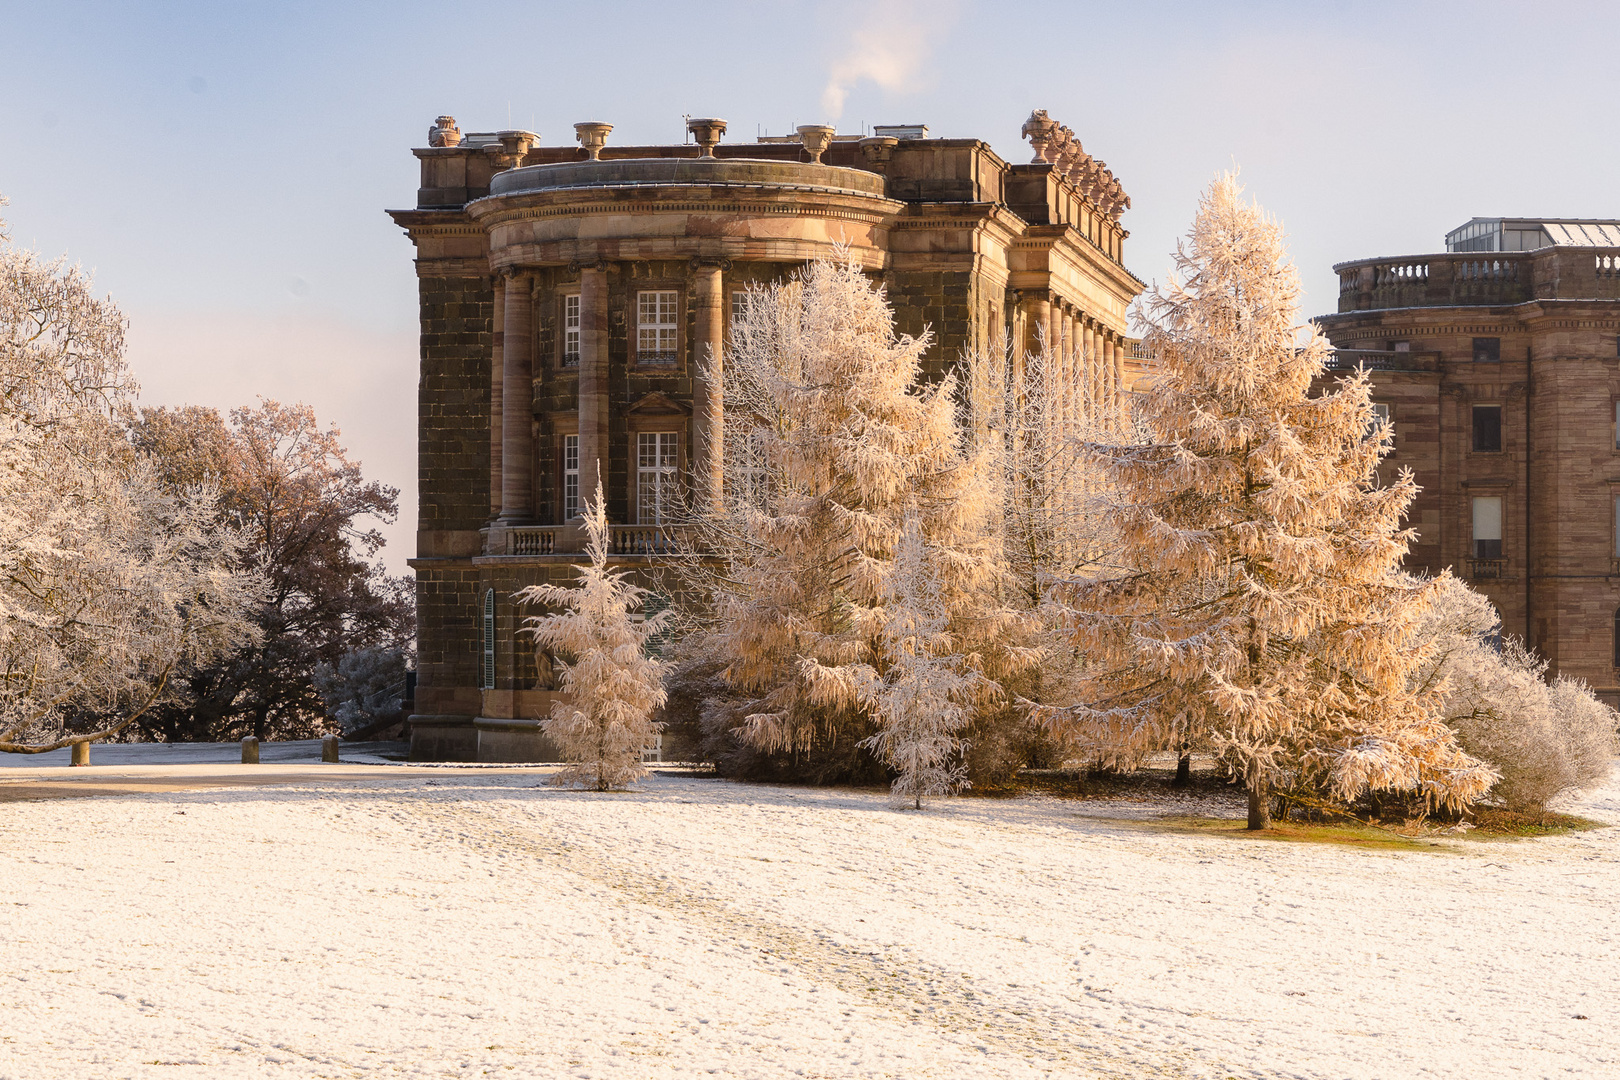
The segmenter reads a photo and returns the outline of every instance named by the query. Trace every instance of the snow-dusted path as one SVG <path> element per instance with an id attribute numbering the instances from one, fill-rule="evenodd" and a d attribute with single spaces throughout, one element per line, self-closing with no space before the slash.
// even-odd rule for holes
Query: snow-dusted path
<path id="1" fill-rule="evenodd" d="M 0 804 L 0 1078 L 241 1076 L 926 1077 L 1144 1076 L 1338 1078 L 1620 1076 L 1620 829 L 1520 844 L 1471 844 L 1399 853 L 1174 835 L 1100 817 L 1125 807 L 1044 799 L 952 801 L 922 815 L 890 811 L 878 795 L 780 789 L 659 775 L 637 793 L 603 796 L 545 790 L 534 772 L 378 769 L 273 786 Z M 1620 784 L 1582 802 L 1581 812 L 1620 823 Z"/>

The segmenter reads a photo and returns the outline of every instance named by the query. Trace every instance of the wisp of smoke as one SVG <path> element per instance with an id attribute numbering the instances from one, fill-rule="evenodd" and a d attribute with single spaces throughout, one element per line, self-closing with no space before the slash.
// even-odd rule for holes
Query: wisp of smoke
<path id="1" fill-rule="evenodd" d="M 834 121 L 842 115 L 849 92 L 863 79 L 870 80 L 889 92 L 914 88 L 940 34 L 955 20 L 955 4 L 937 2 L 925 4 L 916 0 L 878 0 L 864 6 L 864 16 L 851 17 L 852 25 L 845 49 L 830 65 L 828 80 L 820 103 L 827 120 Z"/>

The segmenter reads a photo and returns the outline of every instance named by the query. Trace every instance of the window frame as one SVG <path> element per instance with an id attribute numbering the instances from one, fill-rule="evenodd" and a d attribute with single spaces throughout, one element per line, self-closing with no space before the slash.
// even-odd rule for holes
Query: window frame
<path id="1" fill-rule="evenodd" d="M 557 365 L 558 369 L 577 370 L 581 360 L 583 326 L 582 318 L 581 294 L 577 289 L 573 291 L 563 291 L 559 297 Z M 574 309 L 572 316 L 575 324 L 570 328 L 570 301 Z M 569 339 L 571 333 L 573 337 L 574 351 L 569 352 Z"/>
<path id="2" fill-rule="evenodd" d="M 1501 363 L 1501 337 L 1473 337 L 1472 342 L 1472 358 L 1474 363 Z"/>
<path id="3" fill-rule="evenodd" d="M 1499 494 L 1489 496 L 1472 496 L 1470 505 L 1471 511 L 1470 550 L 1472 559 L 1503 559 L 1503 534 L 1505 530 L 1505 498 Z M 1495 537 L 1480 537 L 1480 530 L 1482 504 L 1495 503 Z M 1481 548 L 1482 544 L 1486 545 L 1495 544 L 1494 550 L 1488 546 Z"/>
<path id="4" fill-rule="evenodd" d="M 583 500 L 579 489 L 580 473 L 579 434 L 564 432 L 560 449 L 561 480 L 559 487 L 560 511 L 561 521 L 565 524 L 583 515 Z M 569 513 L 569 483 L 571 477 L 573 484 L 573 512 Z M 569 464 L 569 452 L 571 447 L 573 454 L 572 469 Z"/>
<path id="5" fill-rule="evenodd" d="M 480 623 L 480 681 L 482 690 L 495 690 L 495 589 L 487 588 L 483 598 Z"/>
<path id="6" fill-rule="evenodd" d="M 680 429 L 658 427 L 633 431 L 634 444 L 632 448 L 636 523 L 640 526 L 660 526 L 673 524 L 681 502 L 684 440 Z M 651 514 L 644 495 L 643 475 L 668 476 L 666 501 L 666 484 L 662 479 L 655 483 L 657 492 Z M 656 447 L 653 466 L 643 465 L 642 451 L 643 441 L 651 437 Z M 674 444 L 671 464 L 663 464 L 663 447 L 665 438 Z"/>
<path id="7" fill-rule="evenodd" d="M 1470 405 L 1470 453 L 1504 453 L 1505 442 L 1503 428 L 1504 410 L 1502 405 L 1485 403 Z M 1482 446 L 1480 418 L 1482 414 L 1495 413 L 1495 446 Z"/>
<path id="8" fill-rule="evenodd" d="M 680 370 L 683 366 L 686 306 L 685 290 L 672 283 L 648 282 L 633 291 L 631 307 L 634 318 L 630 333 L 634 366 L 660 370 Z M 669 322 L 643 323 L 643 296 L 673 296 L 673 311 Z M 645 329 L 670 331 L 672 339 L 670 351 L 644 351 L 642 347 L 642 333 Z"/>

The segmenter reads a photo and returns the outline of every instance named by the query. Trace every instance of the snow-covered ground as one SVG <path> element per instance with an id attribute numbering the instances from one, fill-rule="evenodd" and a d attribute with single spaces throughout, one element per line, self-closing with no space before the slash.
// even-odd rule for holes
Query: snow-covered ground
<path id="1" fill-rule="evenodd" d="M 198 764 L 152 767 L 133 762 L 82 769 L 0 769 L 0 1077 L 733 1077 L 1620 1077 L 1620 828 L 1520 843 L 1457 842 L 1416 853 L 1179 835 L 1132 823 L 1143 805 L 1042 799 L 948 801 L 922 814 L 889 810 L 880 794 L 788 789 L 659 774 L 633 794 L 573 794 L 543 787 L 544 771 L 266 764 L 258 786 L 8 802 L 36 779 L 225 781 L 252 768 Z M 1620 782 L 1572 808 L 1620 824 Z"/>

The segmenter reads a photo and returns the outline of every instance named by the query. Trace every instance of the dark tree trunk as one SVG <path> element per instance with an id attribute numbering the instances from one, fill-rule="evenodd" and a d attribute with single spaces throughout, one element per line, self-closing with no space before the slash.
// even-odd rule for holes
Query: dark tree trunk
<path id="1" fill-rule="evenodd" d="M 1183 753 L 1178 760 L 1176 771 L 1170 786 L 1177 788 L 1182 788 L 1190 785 L 1190 753 Z"/>
<path id="2" fill-rule="evenodd" d="M 1264 777 L 1252 777 L 1248 786 L 1248 812 L 1247 829 L 1252 830 L 1263 830 L 1271 826 L 1271 801 L 1269 795 L 1269 786 Z"/>

